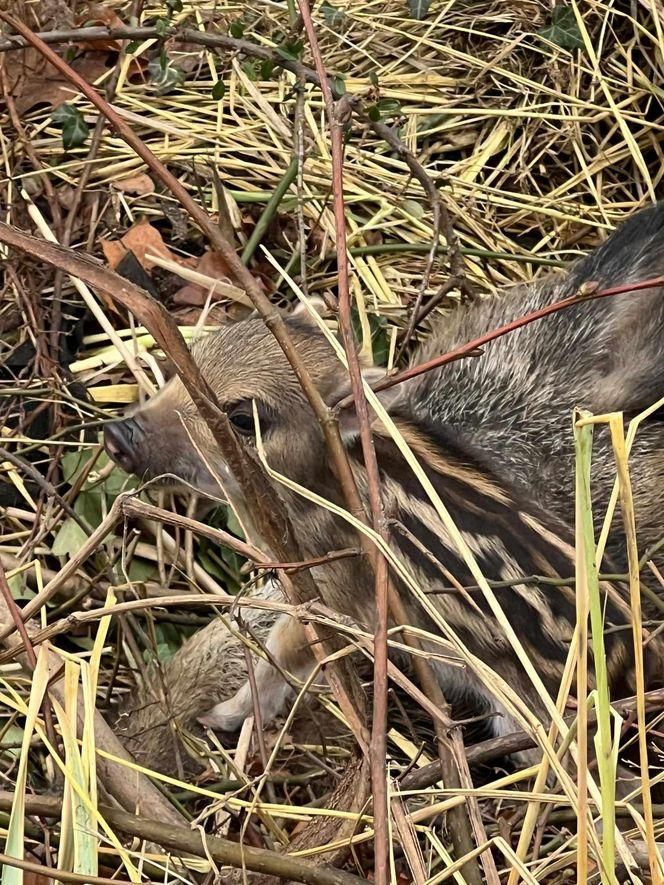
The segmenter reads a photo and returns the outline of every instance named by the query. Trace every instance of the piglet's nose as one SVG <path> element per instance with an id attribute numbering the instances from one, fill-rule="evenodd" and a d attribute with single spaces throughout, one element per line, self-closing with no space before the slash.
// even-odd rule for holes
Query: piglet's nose
<path id="1" fill-rule="evenodd" d="M 128 473 L 135 473 L 139 459 L 137 446 L 143 434 L 142 429 L 137 419 L 130 417 L 123 420 L 107 424 L 104 429 L 104 442 L 106 451 L 112 460 Z"/>

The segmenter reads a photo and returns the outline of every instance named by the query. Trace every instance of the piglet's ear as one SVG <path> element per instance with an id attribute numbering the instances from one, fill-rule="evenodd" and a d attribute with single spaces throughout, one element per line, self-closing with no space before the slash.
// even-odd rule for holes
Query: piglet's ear
<path id="1" fill-rule="evenodd" d="M 290 316 L 299 320 L 308 322 L 315 326 L 315 320 L 311 314 L 311 308 L 320 316 L 324 316 L 328 311 L 327 306 L 322 298 L 318 296 L 314 296 L 308 299 L 307 305 L 299 301 L 291 312 Z"/>
<path id="2" fill-rule="evenodd" d="M 341 435 L 346 445 L 352 444 L 359 436 L 359 421 L 354 403 L 350 403 L 340 410 L 338 418 Z M 401 393 L 399 385 L 378 392 L 377 396 L 384 408 L 389 412 Z M 368 384 L 372 385 L 383 379 L 385 374 L 381 368 L 370 368 L 363 371 L 363 377 Z M 335 398 L 336 403 L 349 396 L 351 392 L 349 379 L 345 379 L 344 385 Z M 368 403 L 371 423 L 377 421 L 376 414 Z"/>

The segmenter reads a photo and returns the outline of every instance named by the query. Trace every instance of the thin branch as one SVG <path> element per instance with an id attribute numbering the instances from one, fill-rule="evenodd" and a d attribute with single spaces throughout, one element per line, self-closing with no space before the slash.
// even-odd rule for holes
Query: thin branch
<path id="1" fill-rule="evenodd" d="M 316 865 L 300 858 L 283 855 L 271 850 L 251 847 L 179 826 L 174 826 L 162 821 L 147 819 L 100 804 L 99 812 L 110 825 L 128 835 L 157 844 L 180 854 L 189 854 L 221 864 L 275 876 L 312 885 L 357 885 L 366 881 L 357 876 L 325 865 Z M 46 817 L 60 817 L 63 801 L 57 797 L 27 795 L 25 799 L 26 814 Z M 15 797 L 14 793 L 0 791 L 0 810 L 11 811 Z"/>
<path id="2" fill-rule="evenodd" d="M 488 763 L 537 746 L 537 743 L 532 736 L 524 731 L 520 731 L 480 742 L 467 748 L 466 753 L 469 764 L 474 765 Z M 412 771 L 405 776 L 400 784 L 400 790 L 422 790 L 432 786 L 441 779 L 439 767 L 435 762 Z M 657 689 L 643 694 L 648 709 L 659 710 L 664 706 L 664 689 Z M 633 697 L 618 701 L 612 701 L 611 706 L 618 712 L 626 715 L 636 710 L 637 699 Z M 576 715 L 566 718 L 567 725 L 572 726 L 576 719 Z M 593 709 L 589 714 L 590 722 L 594 721 L 596 714 Z"/>
<path id="3" fill-rule="evenodd" d="M 308 0 L 297 1 L 319 78 L 330 130 L 338 281 L 338 321 L 347 360 L 353 400 L 359 423 L 362 451 L 367 477 L 367 485 L 373 528 L 384 540 L 390 541 L 383 510 L 379 470 L 373 442 L 369 411 L 363 387 L 362 373 L 352 327 L 344 197 L 344 119 L 340 101 L 336 108 L 320 51 Z M 373 698 L 373 710 L 370 753 L 374 820 L 374 872 L 376 885 L 386 885 L 389 881 L 389 811 L 386 770 L 388 690 L 388 585 L 389 577 L 387 559 L 376 550 L 373 560 L 375 583 L 375 610 Z"/>
<path id="4" fill-rule="evenodd" d="M 548 305 L 514 320 L 446 353 L 394 375 L 387 376 L 373 385 L 372 389 L 376 392 L 390 388 L 427 372 L 469 356 L 481 356 L 481 348 L 491 342 L 531 323 L 562 310 L 596 299 L 649 289 L 658 289 L 664 287 L 664 276 L 658 276 L 641 282 L 627 284 L 602 290 L 581 293 Z M 352 401 L 349 396 L 337 403 L 337 408 L 343 408 Z"/>

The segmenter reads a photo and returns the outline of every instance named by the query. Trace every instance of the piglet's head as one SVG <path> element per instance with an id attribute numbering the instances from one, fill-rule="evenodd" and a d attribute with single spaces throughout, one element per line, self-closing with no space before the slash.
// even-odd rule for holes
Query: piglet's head
<path id="1" fill-rule="evenodd" d="M 321 429 L 294 373 L 278 343 L 260 318 L 253 317 L 223 327 L 195 342 L 192 348 L 192 355 L 225 412 L 240 441 L 247 446 L 256 446 L 256 413 L 268 465 L 305 486 L 327 484 L 326 450 Z M 107 424 L 105 431 L 105 446 L 110 457 L 126 471 L 144 479 L 159 479 L 165 485 L 185 486 L 201 494 L 216 498 L 235 495 L 238 490 L 211 434 L 179 378 L 174 377 L 154 396 L 122 420 Z M 349 393 L 348 376 L 325 337 L 304 313 L 287 319 L 289 334 L 307 370 L 326 402 L 335 404 Z M 352 405 L 339 416 L 343 435 L 349 444 L 357 437 L 357 422 Z M 367 373 L 377 377 L 382 372 L 369 369 Z"/>

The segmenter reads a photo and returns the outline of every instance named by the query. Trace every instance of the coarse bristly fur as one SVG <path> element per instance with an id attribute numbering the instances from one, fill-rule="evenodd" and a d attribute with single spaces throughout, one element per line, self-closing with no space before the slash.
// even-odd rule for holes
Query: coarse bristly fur
<path id="1" fill-rule="evenodd" d="M 528 326 L 487 346 L 482 356 L 461 361 L 387 392 L 383 398 L 389 413 L 447 508 L 488 581 L 514 583 L 495 589 L 497 599 L 549 692 L 556 696 L 576 618 L 574 584 L 549 584 L 519 579 L 534 575 L 565 579 L 574 576 L 572 411 L 575 406 L 634 413 L 664 394 L 660 345 L 664 322 L 664 302 L 658 292 L 640 292 L 584 303 Z M 546 719 L 546 708 L 482 592 L 458 590 L 476 583 L 449 532 L 385 428 L 376 420 L 374 434 L 385 509 L 391 524 L 391 544 L 409 579 L 392 574 L 413 626 L 428 632 L 427 649 L 439 652 L 441 634 L 454 635 L 475 658 L 492 668 L 539 717 Z M 255 404 L 267 461 L 274 470 L 337 505 L 344 506 L 319 426 L 279 345 L 259 318 L 252 318 L 221 328 L 193 345 L 194 357 L 245 445 L 255 446 L 253 412 Z M 107 428 L 107 451 L 126 469 L 144 478 L 175 474 L 204 494 L 220 496 L 220 483 L 251 535 L 254 527 L 231 474 L 180 381 L 176 378 L 129 418 Z M 479 301 L 441 321 L 425 350 L 415 360 L 447 350 L 524 313 L 575 293 L 585 280 L 611 286 L 648 279 L 664 271 L 664 206 L 637 215 L 590 256 L 554 281 Z M 639 432 L 631 460 L 639 538 L 647 545 L 664 534 L 664 517 L 660 503 L 663 476 L 661 424 L 654 419 Z M 364 560 L 338 560 L 311 570 L 326 604 L 371 629 L 374 623 L 373 580 Z M 313 557 L 356 544 L 355 532 L 344 519 L 277 483 L 305 556 Z M 608 672 L 614 694 L 634 691 L 634 656 L 625 586 L 603 584 L 606 631 L 605 642 Z M 302 315 L 288 320 L 290 334 L 322 396 L 332 404 L 348 393 L 348 378 L 323 335 Z M 438 660 L 435 666 L 446 694 L 472 696 L 493 713 L 496 732 L 515 728 L 506 710 L 472 664 L 463 669 Z M 296 621 L 282 616 L 269 635 L 268 648 L 285 669 L 304 679 L 312 663 Z M 283 708 L 290 692 L 285 681 L 271 665 L 261 660 L 255 672 L 263 719 L 268 720 Z M 208 725 L 234 731 L 252 710 L 250 688 L 246 685 L 204 717 Z M 342 432 L 360 491 L 366 497 L 366 476 L 352 407 L 341 415 Z M 601 433 L 595 451 L 595 488 L 600 502 L 606 503 L 614 477 L 610 442 Z M 653 640 L 644 649 L 649 686 L 659 684 L 663 672 L 660 644 Z M 615 531 L 610 549 L 617 562 L 624 563 L 622 534 Z M 415 582 L 433 606 L 427 612 L 407 585 Z"/>

